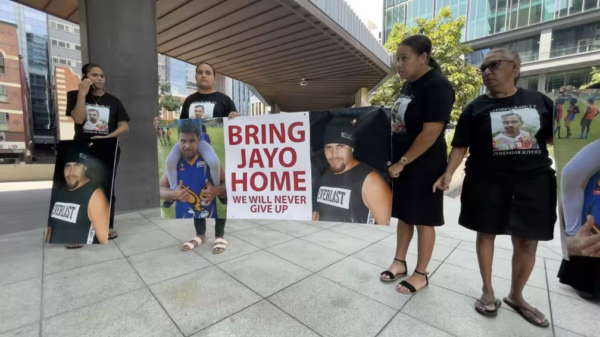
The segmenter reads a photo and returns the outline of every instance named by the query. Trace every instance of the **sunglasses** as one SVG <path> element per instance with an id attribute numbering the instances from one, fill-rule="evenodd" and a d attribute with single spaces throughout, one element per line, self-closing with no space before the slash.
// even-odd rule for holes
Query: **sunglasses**
<path id="1" fill-rule="evenodd" d="M 490 63 L 483 64 L 480 66 L 479 71 L 482 73 L 484 73 L 488 68 L 492 70 L 492 71 L 497 70 L 500 65 L 501 62 L 513 62 L 510 60 L 496 60 L 492 61 L 488 62 Z"/>

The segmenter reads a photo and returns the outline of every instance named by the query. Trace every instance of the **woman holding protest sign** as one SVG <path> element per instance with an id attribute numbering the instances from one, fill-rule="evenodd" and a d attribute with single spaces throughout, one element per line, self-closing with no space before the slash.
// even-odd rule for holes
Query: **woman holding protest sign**
<path id="1" fill-rule="evenodd" d="M 432 255 L 435 241 L 435 227 L 444 225 L 443 210 L 443 192 L 431 189 L 438 177 L 443 173 L 447 162 L 447 148 L 443 131 L 449 122 L 455 94 L 450 82 L 444 77 L 438 64 L 431 56 L 432 46 L 430 39 L 423 35 L 413 35 L 402 41 L 397 48 L 397 67 L 400 77 L 407 80 L 392 110 L 392 145 L 394 165 L 389 167 L 389 173 L 393 179 L 393 196 L 392 217 L 399 218 L 396 255 L 391 267 L 379 276 L 383 282 L 392 282 L 407 274 L 406 255 L 416 226 L 418 233 L 418 259 L 414 274 L 398 285 L 397 290 L 404 294 L 414 294 L 429 284 L 427 268 Z"/>
<path id="2" fill-rule="evenodd" d="M 67 93 L 67 102 L 66 115 L 73 118 L 75 125 L 75 141 L 88 142 L 98 139 L 111 138 L 117 138 L 129 132 L 129 116 L 121 101 L 116 97 L 104 91 L 105 83 L 105 74 L 99 65 L 88 63 L 82 67 L 82 80 L 77 91 L 71 91 Z M 113 190 L 110 214 L 109 240 L 115 239 L 118 235 L 114 228 L 114 217 L 116 202 L 116 198 Z M 117 168 L 120 157 L 120 147 L 118 147 L 115 161 L 113 181 L 116 177 Z M 84 247 L 83 245 L 73 244 L 66 247 L 71 249 Z M 110 185 L 102 186 L 108 191 L 113 185 L 112 181 Z"/>
<path id="3" fill-rule="evenodd" d="M 487 93 L 478 97 L 464 109 L 457 123 L 448 165 L 445 172 L 437 181 L 433 188 L 447 189 L 455 171 L 462 162 L 467 150 L 469 151 L 463 184 L 459 224 L 477 232 L 476 248 L 483 285 L 481 298 L 474 303 L 475 310 L 484 316 L 495 317 L 502 302 L 495 298 L 492 282 L 492 265 L 496 235 L 511 235 L 513 250 L 511 291 L 503 301 L 530 323 L 539 327 L 547 327 L 549 323 L 546 316 L 523 299 L 523 290 L 534 268 L 538 241 L 552 240 L 556 220 L 557 186 L 555 174 L 547 147 L 553 140 L 553 102 L 543 93 L 515 87 L 519 78 L 521 62 L 518 53 L 508 49 L 494 49 L 486 55 L 480 68 Z"/>

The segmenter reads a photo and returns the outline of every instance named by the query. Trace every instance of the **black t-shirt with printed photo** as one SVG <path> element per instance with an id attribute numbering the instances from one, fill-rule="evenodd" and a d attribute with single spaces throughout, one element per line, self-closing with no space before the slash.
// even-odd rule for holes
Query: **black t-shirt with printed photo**
<path id="1" fill-rule="evenodd" d="M 455 99 L 455 93 L 450 83 L 441 72 L 432 69 L 414 82 L 407 81 L 403 87 L 400 95 L 394 104 L 391 115 L 393 158 L 394 162 L 398 161 L 412 145 L 414 141 L 422 131 L 424 123 L 435 122 L 442 122 L 446 125 L 450 120 L 451 112 Z M 446 155 L 445 133 L 441 132 L 435 144 L 420 157 L 426 158 L 430 155 L 438 156 L 440 152 L 444 159 Z"/>
<path id="2" fill-rule="evenodd" d="M 228 117 L 231 112 L 236 112 L 236 108 L 234 103 L 229 96 L 219 92 L 216 92 L 208 94 L 203 94 L 196 92 L 186 98 L 182 106 L 180 117 L 180 119 L 197 118 L 201 119 L 214 118 Z"/>
<path id="3" fill-rule="evenodd" d="M 552 162 L 548 155 L 547 144 L 553 137 L 553 101 L 545 95 L 536 91 L 519 88 L 514 95 L 504 98 L 491 98 L 486 95 L 479 96 L 465 108 L 458 121 L 452 143 L 453 147 L 469 147 L 469 155 L 466 165 L 466 170 L 468 174 L 484 177 L 502 177 L 527 176 L 546 173 L 554 173 L 551 167 Z"/>
<path id="4" fill-rule="evenodd" d="M 108 93 L 101 96 L 94 96 L 89 93 L 86 97 L 86 110 L 87 116 L 84 124 L 75 124 L 75 140 L 81 140 L 86 141 L 95 136 L 106 136 L 117 130 L 119 122 L 130 121 L 128 113 L 120 100 L 116 97 Z M 72 112 L 77 103 L 78 95 L 78 91 L 71 91 L 67 93 L 67 103 L 66 116 L 72 116 Z"/>

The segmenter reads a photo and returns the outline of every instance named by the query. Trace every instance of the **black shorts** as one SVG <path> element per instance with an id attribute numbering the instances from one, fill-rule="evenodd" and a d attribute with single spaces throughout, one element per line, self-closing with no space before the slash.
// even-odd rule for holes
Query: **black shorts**
<path id="1" fill-rule="evenodd" d="M 588 129 L 591 125 L 592 120 L 585 118 L 583 118 L 580 123 L 581 127 L 588 127 Z"/>
<path id="2" fill-rule="evenodd" d="M 508 235 L 531 240 L 548 241 L 553 239 L 554 227 L 557 220 L 557 182 L 554 174 L 543 174 L 524 179 L 514 180 L 505 178 L 494 180 L 487 178 L 472 177 L 467 174 L 464 179 L 461 197 L 461 212 L 459 218 L 459 224 L 469 229 L 486 234 Z"/>

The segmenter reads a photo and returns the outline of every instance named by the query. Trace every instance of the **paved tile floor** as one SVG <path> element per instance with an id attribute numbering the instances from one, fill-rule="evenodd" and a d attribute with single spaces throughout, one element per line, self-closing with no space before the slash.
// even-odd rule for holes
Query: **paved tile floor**
<path id="1" fill-rule="evenodd" d="M 475 250 L 475 234 L 456 225 L 460 203 L 454 199 L 446 198 L 446 225 L 438 230 L 436 246 L 430 266 L 431 286 L 415 296 L 398 295 L 393 284 L 379 282 L 379 273 L 388 267 L 394 255 L 396 228 L 346 224 L 285 221 L 227 221 L 228 250 L 219 256 L 211 253 L 212 240 L 192 252 L 181 252 L 180 245 L 194 235 L 193 223 L 183 220 L 160 220 L 158 210 L 119 215 L 116 227 L 121 235 L 109 244 L 91 246 L 78 250 L 67 250 L 62 246 L 44 246 L 42 229 L 0 236 L 0 336 L 65 336 L 155 336 L 159 337 L 180 336 L 209 337 L 242 336 L 356 336 L 360 337 L 431 336 L 571 336 L 600 336 L 600 305 L 582 301 L 570 287 L 560 284 L 556 277 L 561 258 L 560 239 L 540 245 L 535 269 L 525 290 L 526 297 L 550 318 L 554 325 L 548 329 L 537 328 L 527 323 L 507 306 L 503 306 L 497 318 L 491 319 L 478 315 L 472 308 L 480 292 L 481 284 Z M 510 287 L 511 263 L 511 246 L 509 238 L 498 238 L 494 266 L 494 282 L 498 298 L 506 296 Z M 413 240 L 408 258 L 410 271 L 415 268 L 417 247 Z M 208 237 L 215 236 L 211 226 Z"/>

